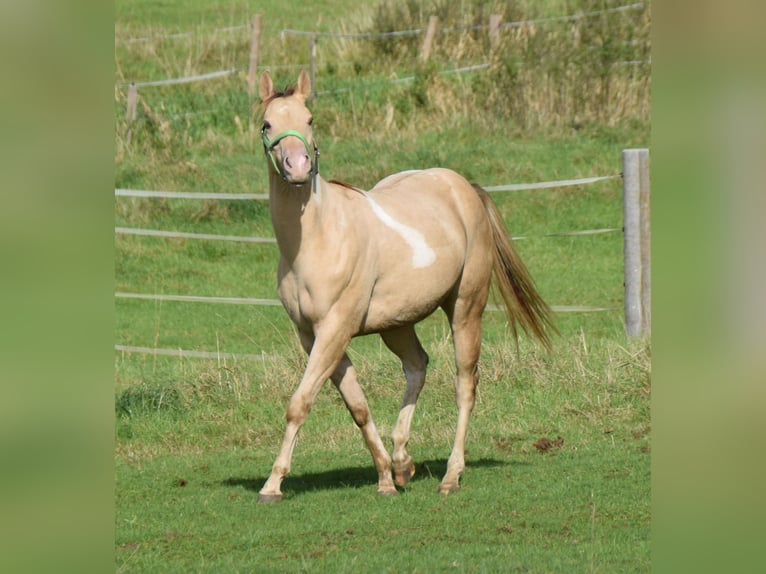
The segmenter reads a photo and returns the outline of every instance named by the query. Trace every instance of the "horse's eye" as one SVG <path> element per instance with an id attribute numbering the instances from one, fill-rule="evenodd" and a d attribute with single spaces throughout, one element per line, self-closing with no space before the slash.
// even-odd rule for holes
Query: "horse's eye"
<path id="1" fill-rule="evenodd" d="M 271 124 L 267 121 L 264 121 L 262 128 L 262 132 L 264 132 L 270 129 L 271 128 Z"/>
<path id="2" fill-rule="evenodd" d="M 311 126 L 313 123 L 313 117 L 310 117 L 308 121 L 308 125 Z"/>

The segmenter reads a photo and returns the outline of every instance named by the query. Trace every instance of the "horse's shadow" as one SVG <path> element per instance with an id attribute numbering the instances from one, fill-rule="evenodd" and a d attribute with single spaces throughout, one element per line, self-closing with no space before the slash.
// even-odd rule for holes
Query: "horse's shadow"
<path id="1" fill-rule="evenodd" d="M 329 469 L 325 471 L 289 475 L 285 480 L 283 489 L 288 496 L 312 491 L 354 488 L 373 486 L 377 483 L 377 473 L 371 463 L 371 465 Z M 416 462 L 416 473 L 411 482 L 434 479 L 439 481 L 447 470 L 447 459 L 433 459 Z M 232 477 L 222 481 L 222 486 L 235 487 L 241 487 L 249 491 L 258 492 L 266 480 L 267 476 L 246 478 Z M 505 466 L 517 463 L 489 458 L 481 458 L 476 460 L 466 461 L 466 468 L 481 468 Z"/>

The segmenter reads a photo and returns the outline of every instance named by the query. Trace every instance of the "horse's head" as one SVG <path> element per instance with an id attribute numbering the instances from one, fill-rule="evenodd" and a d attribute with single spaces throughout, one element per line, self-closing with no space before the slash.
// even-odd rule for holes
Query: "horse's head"
<path id="1" fill-rule="evenodd" d="M 265 151 L 270 160 L 269 163 L 278 175 L 290 184 L 304 184 L 317 169 L 316 160 L 318 155 L 312 134 L 312 115 L 305 105 L 306 100 L 311 92 L 311 83 L 308 75 L 304 69 L 300 75 L 296 86 L 283 92 L 275 92 L 272 80 L 267 72 L 263 74 L 260 83 L 260 97 L 265 106 L 263 124 L 261 132 Z"/>

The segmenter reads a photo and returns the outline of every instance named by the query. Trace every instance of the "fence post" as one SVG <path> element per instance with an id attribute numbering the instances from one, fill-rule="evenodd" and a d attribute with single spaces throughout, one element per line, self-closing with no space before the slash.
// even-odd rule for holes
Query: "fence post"
<path id="1" fill-rule="evenodd" d="M 502 15 L 494 14 L 490 15 L 489 24 L 490 52 L 490 56 L 494 53 L 496 49 L 499 42 L 499 32 L 500 24 L 502 19 Z"/>
<path id="2" fill-rule="evenodd" d="M 624 260 L 624 298 L 626 328 L 628 335 L 636 337 L 649 335 L 651 323 L 651 268 L 650 245 L 650 208 L 649 149 L 627 149 L 622 152 L 623 169 Z"/>
<path id="3" fill-rule="evenodd" d="M 137 112 L 137 87 L 135 82 L 131 82 L 128 88 L 127 99 L 127 111 L 126 109 L 127 120 L 132 124 L 136 120 Z"/>
<path id="4" fill-rule="evenodd" d="M 310 99 L 313 97 L 316 91 L 316 62 L 317 40 L 317 35 L 313 34 L 311 37 L 310 52 L 310 76 L 311 92 Z"/>
<path id="5" fill-rule="evenodd" d="M 423 62 L 427 62 L 430 56 L 431 47 L 438 23 L 438 16 L 430 16 L 427 30 L 424 39 L 421 52 L 421 59 Z"/>
<path id="6" fill-rule="evenodd" d="M 137 116 L 137 103 L 138 93 L 136 84 L 133 82 L 128 86 L 127 99 L 127 104 L 126 115 L 128 123 L 127 141 L 127 145 L 130 145 L 132 134 L 133 125 Z"/>
<path id="7" fill-rule="evenodd" d="M 262 24 L 262 14 L 256 14 L 253 18 L 251 28 L 251 44 L 248 77 L 248 84 L 249 92 L 251 96 L 254 94 L 255 88 L 257 81 L 257 68 L 259 53 L 259 46 Z"/>

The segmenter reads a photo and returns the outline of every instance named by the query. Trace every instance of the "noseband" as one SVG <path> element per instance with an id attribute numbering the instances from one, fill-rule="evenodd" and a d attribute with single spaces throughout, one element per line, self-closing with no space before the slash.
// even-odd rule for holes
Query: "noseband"
<path id="1" fill-rule="evenodd" d="M 273 154 L 273 150 L 282 139 L 291 136 L 297 137 L 304 145 L 310 158 L 311 156 L 312 148 L 303 134 L 296 130 L 286 130 L 277 134 L 271 141 L 266 134 L 265 129 L 261 129 L 261 134 L 265 152 L 269 158 L 276 172 L 285 180 L 287 180 L 286 176 L 279 167 L 277 162 Z M 315 176 L 319 170 L 319 151 L 316 143 L 312 142 L 314 155 L 310 175 Z"/>

